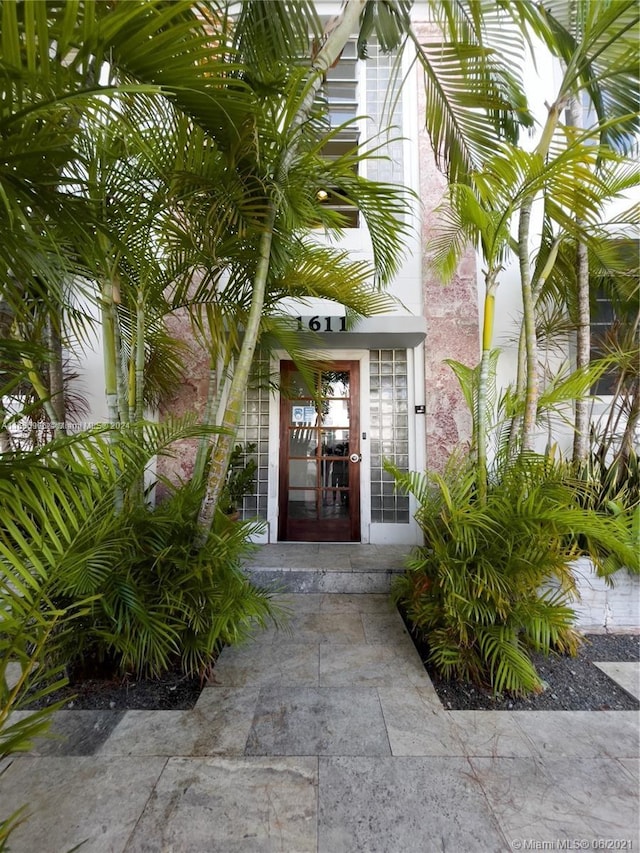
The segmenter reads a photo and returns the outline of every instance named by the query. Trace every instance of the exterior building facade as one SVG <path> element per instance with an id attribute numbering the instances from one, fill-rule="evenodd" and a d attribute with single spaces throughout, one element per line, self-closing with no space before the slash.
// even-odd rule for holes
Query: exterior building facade
<path id="1" fill-rule="evenodd" d="M 414 544 L 422 542 L 412 498 L 396 493 L 393 477 L 383 468 L 386 459 L 402 470 L 441 469 L 454 448 L 467 445 L 471 431 L 470 416 L 447 358 L 472 366 L 479 362 L 479 289 L 484 290 L 475 253 L 469 249 L 452 281 L 444 286 L 430 265 L 430 245 L 447 182 L 435 164 L 431 143 L 424 129 L 425 103 L 420 71 L 406 54 L 399 74 L 395 66 L 398 59 L 369 44 L 367 60 L 356 59 L 355 42 L 348 43 L 337 66 L 328 72 L 325 91 L 334 125 L 351 122 L 326 151 L 327 156 L 339 155 L 341 145 L 387 142 L 382 157 L 362 161 L 367 177 L 402 184 L 417 193 L 403 263 L 389 290 L 397 306 L 391 313 L 361 320 L 354 328 L 348 328 L 342 306 L 321 300 L 286 307 L 301 329 L 310 331 L 308 356 L 318 365 L 314 389 L 306 387 L 284 351 L 256 360 L 256 375 L 264 378 L 248 387 L 238 444 L 255 446 L 257 475 L 254 493 L 244 496 L 243 517 L 260 517 L 267 523 L 263 541 L 314 541 Z M 170 331 L 189 344 L 182 387 L 166 407 L 168 414 L 203 413 L 209 385 L 209 356 L 194 340 L 188 317 L 176 315 L 169 318 Z M 497 297 L 495 345 L 502 348 L 497 384 L 504 386 L 513 380 L 517 358 L 517 336 L 520 314 L 518 271 L 506 269 Z M 527 72 L 532 108 L 543 113 L 555 89 L 553 64 L 542 59 Z M 356 260 L 374 258 L 364 221 L 348 209 L 349 225 L 336 245 Z M 158 473 L 175 480 L 190 478 L 195 448 L 185 442 L 172 457 L 158 460 Z M 84 367 L 97 391 L 90 405 L 95 419 L 104 418 L 100 360 L 89 349 Z M 317 8 L 328 17 L 339 12 L 340 3 L 320 0 Z M 415 19 L 414 28 L 419 39 L 431 36 L 428 22 Z M 553 439 L 562 441 L 561 426 L 555 424 Z M 571 432 L 565 429 L 564 444 L 570 448 Z M 608 409 L 606 398 L 594 413 Z M 422 13 L 418 2 L 413 9 L 417 19 Z M 541 435 L 542 450 L 550 432 Z"/>
<path id="2" fill-rule="evenodd" d="M 445 288 L 430 270 L 427 246 L 446 181 L 436 168 L 429 139 L 421 128 L 424 105 L 416 71 L 407 65 L 397 79 L 405 79 L 395 98 L 389 96 L 397 58 L 370 44 L 367 60 L 356 60 L 355 41 L 348 43 L 336 67 L 328 72 L 325 88 L 332 124 L 354 123 L 342 135 L 346 144 L 386 141 L 385 156 L 364 161 L 367 177 L 408 186 L 420 197 L 412 212 L 412 228 L 401 269 L 389 289 L 398 307 L 391 313 L 364 319 L 348 330 L 342 306 L 323 301 L 287 306 L 301 330 L 315 331 L 308 354 L 317 364 L 316 389 L 308 388 L 285 353 L 271 353 L 268 363 L 256 364 L 256 373 L 276 379 L 273 383 L 258 382 L 248 389 L 238 443 L 256 446 L 258 468 L 255 494 L 245 497 L 243 512 L 248 517 L 257 515 L 267 522 L 264 541 L 314 541 L 415 544 L 421 541 L 411 497 L 396 492 L 393 478 L 384 468 L 385 459 L 404 471 L 442 466 L 453 447 L 468 440 L 471 423 L 452 371 L 442 361 L 451 357 L 474 365 L 479 359 L 477 291 L 475 257 L 470 252 L 452 283 Z M 206 355 L 192 347 L 185 383 L 170 408 L 175 414 L 204 408 L 208 371 Z M 373 259 L 367 228 L 356 213 L 337 245 L 355 259 Z M 186 446 L 174 460 L 161 460 L 163 474 L 188 476 L 194 451 Z M 176 318 L 173 332 L 188 339 L 189 327 Z M 327 4 L 327 15 L 336 12 L 335 4 Z"/>

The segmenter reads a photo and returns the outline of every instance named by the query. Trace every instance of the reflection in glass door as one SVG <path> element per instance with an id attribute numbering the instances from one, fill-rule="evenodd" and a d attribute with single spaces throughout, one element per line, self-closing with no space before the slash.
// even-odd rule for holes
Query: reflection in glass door
<path id="1" fill-rule="evenodd" d="M 279 539 L 293 541 L 360 541 L 359 414 L 359 362 L 335 362 L 318 369 L 308 385 L 291 361 L 282 364 L 280 466 Z"/>

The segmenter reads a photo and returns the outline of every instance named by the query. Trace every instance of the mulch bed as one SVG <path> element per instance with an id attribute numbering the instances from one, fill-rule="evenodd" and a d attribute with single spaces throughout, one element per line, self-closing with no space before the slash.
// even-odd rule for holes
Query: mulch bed
<path id="1" fill-rule="evenodd" d="M 175 668 L 162 676 L 155 678 L 139 678 L 129 675 L 104 679 L 98 678 L 90 678 L 78 680 L 34 703 L 29 708 L 41 708 L 61 700 L 66 701 L 62 709 L 69 710 L 186 710 L 194 707 L 203 687 L 200 677 L 186 677 L 179 669 Z"/>
<path id="2" fill-rule="evenodd" d="M 638 661 L 640 657 L 640 634 L 585 634 L 585 640 L 576 657 L 554 654 L 547 656 L 531 655 L 544 686 L 543 693 L 523 698 L 517 698 L 507 694 L 494 695 L 492 691 L 467 682 L 442 679 L 427 660 L 429 653 L 428 645 L 414 636 L 408 626 L 413 641 L 423 661 L 442 704 L 448 710 L 639 710 L 640 703 L 597 667 L 594 662 Z"/>

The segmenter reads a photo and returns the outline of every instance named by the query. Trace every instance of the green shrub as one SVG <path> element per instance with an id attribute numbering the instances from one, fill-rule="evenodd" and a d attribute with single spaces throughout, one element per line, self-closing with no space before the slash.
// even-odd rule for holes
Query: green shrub
<path id="1" fill-rule="evenodd" d="M 107 435 L 92 433 L 54 442 L 26 459 L 17 455 L 0 461 L 0 479 L 3 525 L 0 529 L 0 565 L 9 582 L 17 577 L 49 579 L 51 607 L 57 611 L 75 610 L 80 602 L 92 599 L 69 633 L 55 630 L 55 644 L 46 643 L 51 666 L 65 665 L 68 673 L 90 664 L 99 669 L 156 675 L 177 663 L 188 673 L 205 672 L 220 644 L 238 642 L 275 613 L 267 594 L 253 587 L 240 571 L 241 558 L 252 548 L 247 538 L 258 529 L 259 522 L 230 523 L 221 512 L 202 549 L 194 548 L 200 494 L 189 484 L 174 490 L 169 499 L 153 510 L 143 502 L 139 480 L 154 455 L 168 452 L 175 439 L 202 435 L 202 428 L 188 422 L 150 426 L 119 432 L 114 444 Z"/>
<path id="2" fill-rule="evenodd" d="M 636 573 L 640 572 L 640 461 L 635 451 L 631 450 L 626 455 L 618 454 L 609 459 L 604 453 L 592 452 L 587 460 L 578 464 L 566 463 L 567 482 L 576 488 L 581 506 L 602 515 L 610 515 L 617 519 L 621 537 L 634 551 L 636 560 L 620 559 L 617 554 L 588 541 L 588 537 L 581 535 L 579 541 L 586 553 L 598 552 L 601 558 L 599 562 L 600 573 L 609 581 L 615 572 L 623 568 Z"/>
<path id="3" fill-rule="evenodd" d="M 61 608 L 54 603 L 59 592 L 57 575 L 49 571 L 47 564 L 39 560 L 24 560 L 23 549 L 12 548 L 12 544 L 23 543 L 25 549 L 29 550 L 30 538 L 43 520 L 41 506 L 30 499 L 36 496 L 27 488 L 21 498 L 22 512 L 12 518 L 7 510 L 14 505 L 17 484 L 26 484 L 29 480 L 58 493 L 74 494 L 79 486 L 73 474 L 63 469 L 46 471 L 36 453 L 15 458 L 14 477 L 9 478 L 10 468 L 7 454 L 0 461 L 0 619 L 0 765 L 8 755 L 31 749 L 35 739 L 47 735 L 53 713 L 61 707 L 64 702 L 50 703 L 44 708 L 16 718 L 11 715 L 67 684 L 63 665 L 51 661 L 74 632 L 74 622 L 83 616 L 90 602 L 80 599 L 70 608 Z M 11 815 L 0 814 L 0 850 L 6 850 L 10 834 L 26 817 L 26 805 Z M 7 763 L 0 775 L 9 768 Z"/>
<path id="4" fill-rule="evenodd" d="M 205 673 L 220 645 L 238 642 L 277 613 L 266 594 L 254 588 L 240 571 L 240 560 L 252 549 L 248 537 L 258 529 L 260 522 L 231 523 L 221 512 L 204 546 L 196 552 L 193 544 L 201 495 L 189 484 L 174 490 L 169 500 L 152 510 L 141 501 L 140 478 L 154 454 L 166 452 L 175 439 L 202 434 L 202 429 L 185 422 L 120 433 L 115 444 L 99 431 L 58 440 L 31 453 L 0 454 L 0 761 L 9 754 L 30 749 L 34 739 L 46 733 L 52 713 L 64 704 L 58 701 L 17 720 L 10 715 L 68 683 L 66 674 L 88 660 L 120 670 L 156 674 L 177 662 L 188 673 Z M 11 815 L 0 814 L 0 850 L 6 849 L 10 833 L 25 817 L 25 808 Z"/>
<path id="5" fill-rule="evenodd" d="M 177 663 L 188 674 L 205 673 L 221 646 L 242 641 L 258 626 L 263 626 L 276 615 L 268 594 L 254 587 L 240 571 L 241 559 L 253 549 L 248 538 L 261 527 L 261 522 L 232 522 L 220 511 L 216 516 L 214 526 L 203 547 L 196 551 L 193 545 L 200 492 L 185 484 L 155 509 L 143 506 L 126 509 L 117 517 L 120 530 L 124 535 L 117 558 L 95 573 L 80 565 L 70 579 L 65 591 L 69 601 L 90 592 L 99 596 L 85 620 L 83 630 L 64 654 L 71 666 L 93 661 L 99 669 L 110 666 L 119 672 L 158 675 Z"/>
<path id="6" fill-rule="evenodd" d="M 400 487 L 415 494 L 419 504 L 416 517 L 424 533 L 425 544 L 412 555 L 407 572 L 397 581 L 392 594 L 429 645 L 431 663 L 444 677 L 470 680 L 515 694 L 541 691 L 542 685 L 531 658 L 531 651 L 575 653 L 579 641 L 572 604 L 577 594 L 571 565 L 580 552 L 576 534 L 584 534 L 588 543 L 597 543 L 602 551 L 593 555 L 598 563 L 601 552 L 616 554 L 621 561 L 633 560 L 633 549 L 624 542 L 618 520 L 581 508 L 578 493 L 565 482 L 562 470 L 545 457 L 526 453 L 511 463 L 506 462 L 490 484 L 485 503 L 478 500 L 476 467 L 472 459 L 452 459 L 443 475 L 402 473 L 388 465 Z"/>

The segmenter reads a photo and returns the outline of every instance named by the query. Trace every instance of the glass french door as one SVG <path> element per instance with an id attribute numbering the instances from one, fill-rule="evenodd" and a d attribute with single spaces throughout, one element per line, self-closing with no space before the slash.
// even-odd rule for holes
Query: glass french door
<path id="1" fill-rule="evenodd" d="M 280 424 L 279 539 L 287 541 L 360 541 L 359 362 L 339 361 L 320 366 L 308 384 L 292 362 L 282 362 Z"/>

